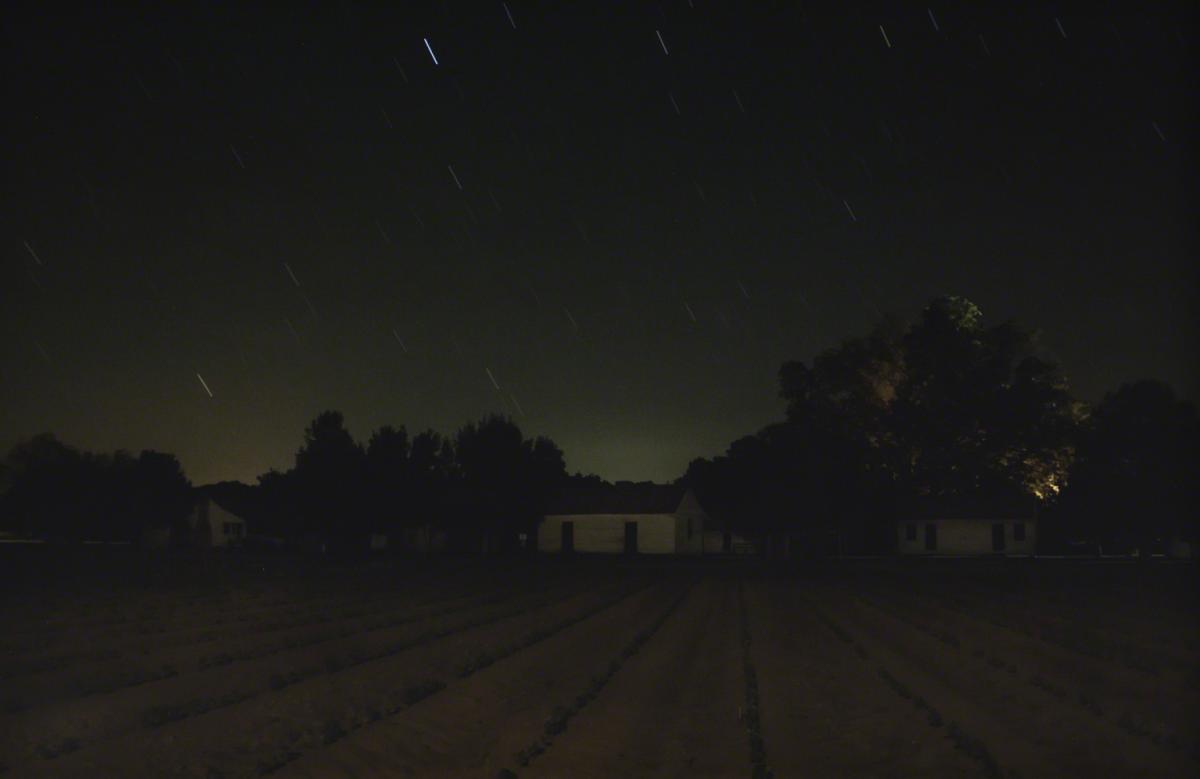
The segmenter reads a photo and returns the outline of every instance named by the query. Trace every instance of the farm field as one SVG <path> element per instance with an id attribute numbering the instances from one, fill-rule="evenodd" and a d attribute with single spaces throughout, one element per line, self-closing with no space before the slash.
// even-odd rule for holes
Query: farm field
<path id="1" fill-rule="evenodd" d="M 579 777 L 930 776 L 935 777 L 1194 776 L 1200 768 L 1200 635 L 1194 566 L 1047 560 L 866 561 L 769 569 L 761 562 L 573 561 L 382 563 L 355 569 L 279 563 L 187 566 L 93 584 L 80 572 L 62 587 L 8 587 L 0 615 L 0 769 L 13 777 Z"/>

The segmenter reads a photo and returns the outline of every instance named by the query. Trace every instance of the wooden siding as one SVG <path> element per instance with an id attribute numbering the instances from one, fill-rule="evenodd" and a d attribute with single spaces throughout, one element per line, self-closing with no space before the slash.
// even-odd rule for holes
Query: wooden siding
<path id="1" fill-rule="evenodd" d="M 1027 555 L 1036 552 L 1037 524 L 1035 520 L 1000 519 L 995 520 L 977 519 L 923 519 L 899 522 L 897 528 L 899 553 L 909 555 L 957 555 L 1004 554 Z M 994 552 L 993 547 L 993 527 L 996 523 L 1004 525 L 1005 547 L 1002 552 Z M 937 549 L 927 550 L 925 545 L 926 525 L 937 525 Z M 1014 526 L 1024 524 L 1025 537 L 1022 542 L 1015 539 Z M 909 540 L 906 527 L 915 525 L 915 537 Z"/>
<path id="2" fill-rule="evenodd" d="M 680 523 L 686 534 L 686 523 L 681 523 L 674 514 L 589 514 L 585 515 L 551 515 L 544 518 L 538 529 L 538 549 L 543 552 L 556 553 L 561 551 L 561 526 L 564 521 L 574 522 L 574 548 L 575 552 L 608 553 L 624 553 L 625 522 L 637 521 L 638 527 L 638 552 L 650 554 L 676 554 Z M 694 538 L 698 541 L 699 535 L 694 533 Z"/>

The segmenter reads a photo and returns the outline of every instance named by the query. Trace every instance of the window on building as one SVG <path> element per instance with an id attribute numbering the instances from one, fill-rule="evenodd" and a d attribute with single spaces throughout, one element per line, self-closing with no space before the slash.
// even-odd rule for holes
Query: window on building
<path id="1" fill-rule="evenodd" d="M 905 540 L 911 542 L 917 540 L 917 525 L 914 523 L 907 523 L 905 529 Z"/>
<path id="2" fill-rule="evenodd" d="M 1025 523 L 1021 522 L 1018 522 L 1013 524 L 1013 537 L 1014 541 L 1025 541 L 1026 537 L 1025 532 Z"/>

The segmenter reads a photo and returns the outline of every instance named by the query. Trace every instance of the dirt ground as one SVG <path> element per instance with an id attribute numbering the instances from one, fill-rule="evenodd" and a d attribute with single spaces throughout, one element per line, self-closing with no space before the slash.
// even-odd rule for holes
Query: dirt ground
<path id="1" fill-rule="evenodd" d="M 354 568 L 248 565 L 162 579 L 127 577 L 92 587 L 76 572 L 69 587 L 10 590 L 0 607 L 0 774 L 17 777 L 535 777 L 928 777 L 1193 776 L 1200 772 L 1200 619 L 1195 566 L 1038 560 L 921 561 L 883 560 L 772 567 L 755 562 L 615 560 L 464 562 L 406 567 L 397 562 Z"/>

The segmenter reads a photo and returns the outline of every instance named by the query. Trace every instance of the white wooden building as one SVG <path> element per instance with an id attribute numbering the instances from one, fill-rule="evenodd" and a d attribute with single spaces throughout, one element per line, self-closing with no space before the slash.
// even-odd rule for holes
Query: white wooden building
<path id="1" fill-rule="evenodd" d="M 1023 497 L 995 498 L 961 496 L 925 500 L 908 518 L 898 522 L 898 552 L 903 555 L 965 556 L 991 554 L 1014 555 L 1028 555 L 1036 553 L 1037 535 L 1036 499 Z"/>
<path id="2" fill-rule="evenodd" d="M 201 492 L 187 521 L 191 536 L 191 546 L 221 548 L 238 546 L 244 543 L 247 532 L 246 521 L 222 505 L 210 495 Z"/>
<path id="3" fill-rule="evenodd" d="M 697 555 L 704 552 L 704 530 L 707 516 L 691 491 L 682 487 L 644 483 L 619 482 L 615 485 L 593 486 L 566 489 L 551 498 L 537 534 L 537 549 L 546 553 L 580 552 L 584 553 Z"/>

